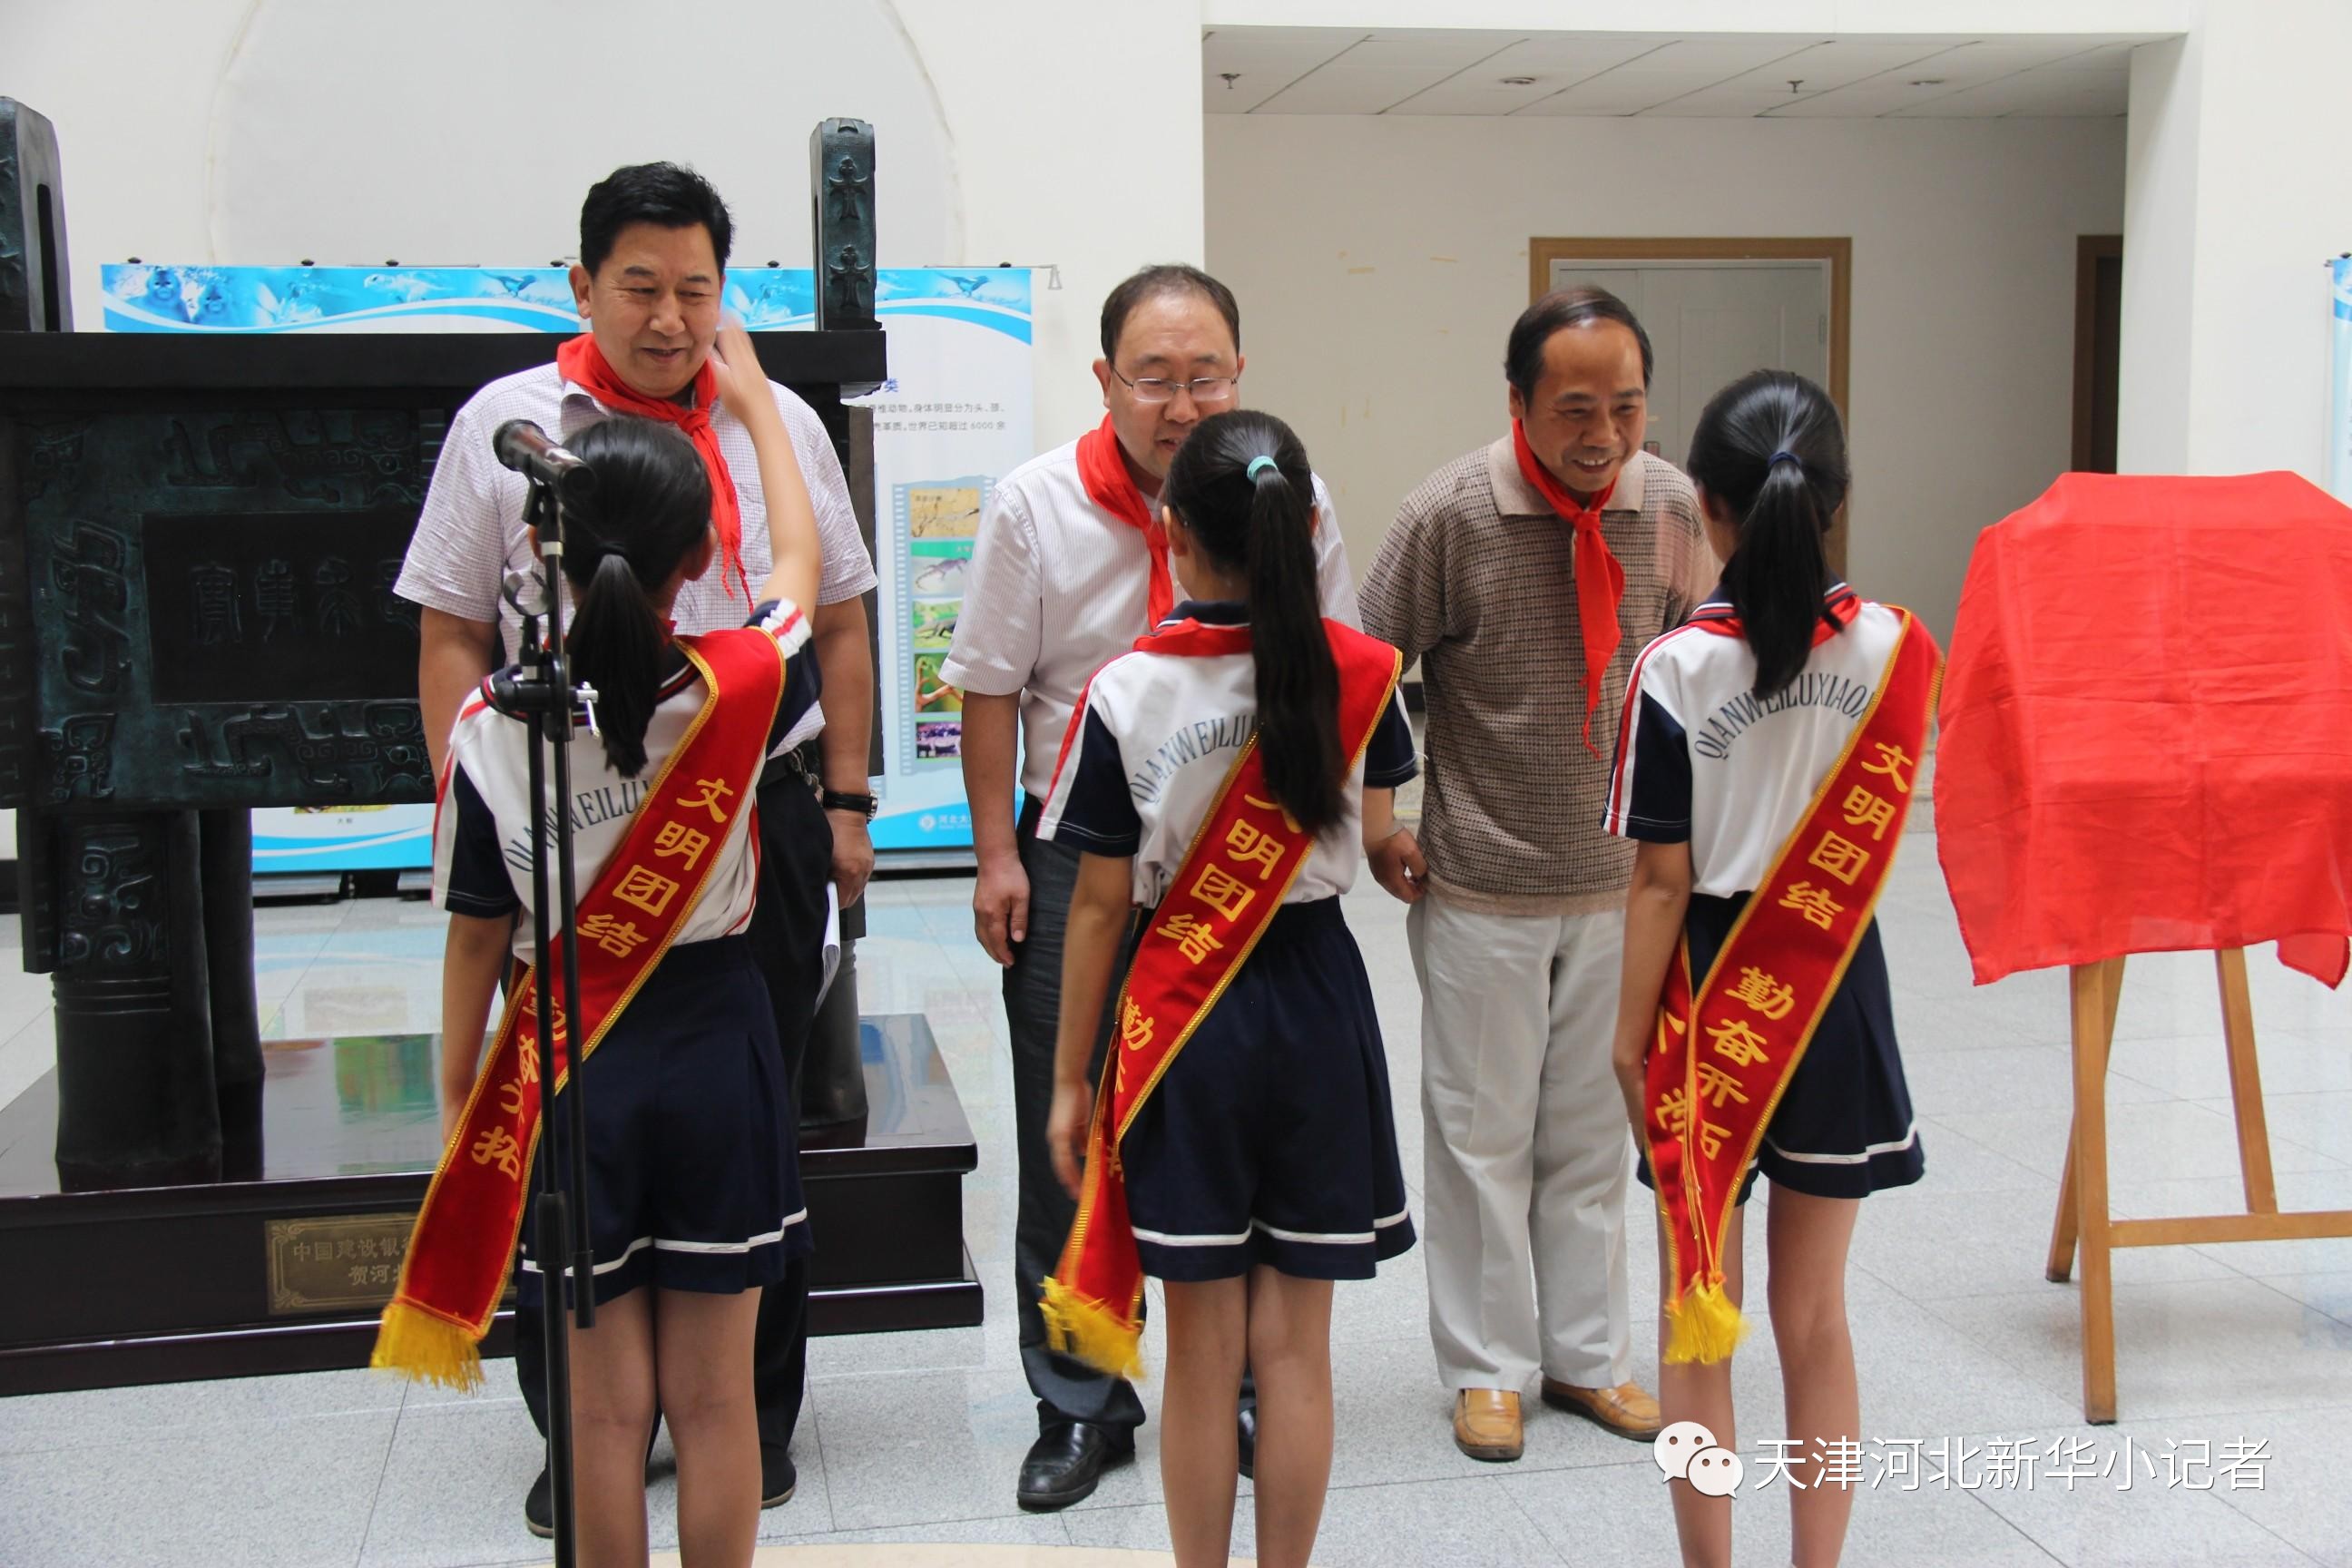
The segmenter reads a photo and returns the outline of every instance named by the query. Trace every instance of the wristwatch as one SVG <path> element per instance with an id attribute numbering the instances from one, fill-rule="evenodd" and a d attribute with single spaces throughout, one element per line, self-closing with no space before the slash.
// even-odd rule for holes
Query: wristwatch
<path id="1" fill-rule="evenodd" d="M 843 811 L 857 813 L 869 822 L 878 812 L 878 798 L 871 793 L 853 794 L 822 788 L 820 794 L 823 808 L 828 811 Z"/>

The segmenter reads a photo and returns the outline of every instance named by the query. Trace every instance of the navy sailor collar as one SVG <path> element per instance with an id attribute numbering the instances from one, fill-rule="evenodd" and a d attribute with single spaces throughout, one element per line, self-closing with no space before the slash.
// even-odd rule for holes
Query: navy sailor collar
<path id="1" fill-rule="evenodd" d="M 1246 603 L 1238 601 L 1186 599 L 1178 602 L 1160 624 L 1163 627 L 1189 620 L 1210 626 L 1244 626 L 1250 623 Z"/>

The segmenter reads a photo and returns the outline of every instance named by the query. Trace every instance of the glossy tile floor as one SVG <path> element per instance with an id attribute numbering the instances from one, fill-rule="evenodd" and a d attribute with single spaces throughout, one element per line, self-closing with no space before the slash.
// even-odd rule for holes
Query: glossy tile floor
<path id="1" fill-rule="evenodd" d="M 2341 1453 L 2352 1431 L 2352 1240 L 2148 1249 L 2117 1255 L 2120 1426 L 2080 1422 L 2076 1292 L 2042 1279 L 2069 1108 L 2063 977 L 2043 973 L 1975 990 L 1925 825 L 1909 837 L 1882 911 L 1906 1053 L 1929 1161 L 1925 1184 L 1865 1206 L 1849 1278 L 1868 1434 L 1847 1562 L 1932 1564 L 2352 1563 L 2352 1498 Z M 456 1400 L 359 1372 L 0 1400 L 0 1564 L 491 1564 L 547 1560 L 520 1517 L 539 1450 L 503 1364 L 488 1396 Z M 867 1009 L 927 1013 L 981 1141 L 982 1165 L 967 1184 L 967 1231 L 990 1293 L 986 1324 L 971 1331 L 818 1341 L 809 1412 L 797 1445 L 800 1495 L 762 1517 L 762 1542 L 840 1548 L 884 1542 L 1166 1551 L 1154 1423 L 1143 1428 L 1139 1460 L 1065 1514 L 1024 1516 L 1013 1505 L 1014 1469 L 1035 1428 L 1008 1310 L 1013 1196 L 1008 1071 L 995 970 L 971 939 L 967 880 L 880 883 L 859 968 Z M 1421 1251 L 1370 1283 L 1339 1289 L 1335 1335 L 1339 1445 L 1318 1560 L 1328 1564 L 1671 1563 L 1669 1511 L 1647 1449 L 1538 1407 L 1518 1464 L 1475 1464 L 1454 1451 L 1425 1337 Z M 2126 1215 L 2228 1211 L 2240 1198 L 2210 958 L 2136 959 L 2125 985 L 2111 1091 L 2116 1207 Z M 263 1008 L 280 1035 L 432 1028 L 441 920 L 419 903 L 370 901 L 260 912 Z M 2291 974 L 2265 950 L 2251 959 L 2280 1196 L 2287 1207 L 2352 1207 L 2352 1001 Z M 1368 883 L 1349 902 L 1386 1026 L 1408 1173 L 1420 1171 L 1418 1003 L 1398 907 Z M 1759 1327 L 1737 1363 L 1748 1482 L 1736 1507 L 1741 1563 L 1787 1562 L 1785 1480 L 1764 1485 L 1759 1441 L 1780 1436 L 1775 1350 L 1753 1285 Z M 47 988 L 0 953 L 0 1098 L 47 1067 Z M 1654 1235 L 1637 1188 L 1629 1197 L 1634 1304 L 1644 1324 L 1655 1300 Z M 652 1526 L 658 1548 L 675 1544 L 667 1442 L 656 1451 Z M 775 1563 L 917 1562 L 913 1552 L 778 1552 Z M 1078 1551 L 988 1554 L 988 1562 L 1151 1561 Z M 2095 1476 L 2068 1486 L 2045 1473 L 2053 1445 Z M 2000 1455 L 2035 1456 L 2034 1485 Z M 2228 1474 L 2232 1444 L 2262 1446 Z M 1235 1551 L 1252 1551 L 1245 1498 Z M 927 1552 L 921 1563 L 983 1560 Z"/>

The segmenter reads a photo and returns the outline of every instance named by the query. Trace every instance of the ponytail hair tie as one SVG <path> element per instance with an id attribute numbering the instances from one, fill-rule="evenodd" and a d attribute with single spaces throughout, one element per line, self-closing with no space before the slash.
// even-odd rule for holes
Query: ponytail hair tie
<path id="1" fill-rule="evenodd" d="M 1254 483 L 1265 469 L 1275 469 L 1278 472 L 1278 466 L 1275 458 L 1269 455 L 1260 455 L 1252 458 L 1245 468 L 1245 475 Z"/>
<path id="2" fill-rule="evenodd" d="M 1784 462 L 1796 463 L 1802 468 L 1803 461 L 1798 455 L 1786 448 L 1776 449 L 1768 461 L 1768 468 Z"/>

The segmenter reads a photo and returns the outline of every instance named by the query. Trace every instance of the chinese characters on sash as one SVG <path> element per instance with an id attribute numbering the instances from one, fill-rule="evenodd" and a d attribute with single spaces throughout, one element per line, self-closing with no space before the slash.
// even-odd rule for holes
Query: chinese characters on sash
<path id="1" fill-rule="evenodd" d="M 1644 1074 L 1644 1135 L 1673 1260 L 1668 1362 L 1719 1360 L 1737 1340 L 1739 1315 L 1723 1293 L 1720 1254 L 1731 1209 L 1775 1107 L 1865 932 L 1907 812 L 1939 658 L 1931 637 L 1905 612 L 1902 633 L 1882 675 L 1873 705 L 1748 900 L 1701 983 L 1695 985 L 1686 938 L 1670 964 Z M 1708 630 L 1738 636 L 1735 623 L 1714 623 Z"/>

